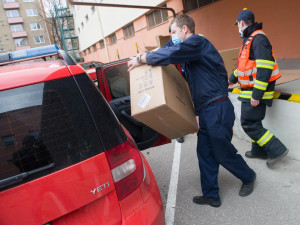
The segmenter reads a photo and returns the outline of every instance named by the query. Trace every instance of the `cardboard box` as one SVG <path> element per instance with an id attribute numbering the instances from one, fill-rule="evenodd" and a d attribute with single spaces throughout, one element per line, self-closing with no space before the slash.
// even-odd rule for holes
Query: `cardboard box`
<path id="1" fill-rule="evenodd" d="M 240 48 L 233 48 L 235 49 L 231 49 L 220 51 L 219 52 L 220 54 L 223 59 L 225 66 L 226 69 L 228 74 L 228 79 L 234 71 L 236 68 L 237 70 L 238 58 Z"/>
<path id="2" fill-rule="evenodd" d="M 167 137 L 173 139 L 198 131 L 198 126 L 194 112 L 191 96 L 187 84 L 182 76 L 175 67 L 174 65 L 153 67 L 145 65 L 143 65 L 134 69 L 130 72 L 130 85 L 131 107 L 131 115 L 138 120 Z"/>

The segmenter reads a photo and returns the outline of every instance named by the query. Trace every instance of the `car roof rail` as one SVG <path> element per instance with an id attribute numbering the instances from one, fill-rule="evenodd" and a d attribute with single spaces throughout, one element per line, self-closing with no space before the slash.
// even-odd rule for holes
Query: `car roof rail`
<path id="1" fill-rule="evenodd" d="M 77 64 L 75 60 L 67 53 L 63 50 L 61 50 L 55 45 L 47 45 L 49 46 L 44 46 L 40 47 L 21 50 L 14 51 L 0 54 L 0 66 L 3 65 L 10 64 L 18 62 L 26 61 L 40 58 L 44 58 L 56 55 L 58 55 L 69 65 L 75 65 Z"/>

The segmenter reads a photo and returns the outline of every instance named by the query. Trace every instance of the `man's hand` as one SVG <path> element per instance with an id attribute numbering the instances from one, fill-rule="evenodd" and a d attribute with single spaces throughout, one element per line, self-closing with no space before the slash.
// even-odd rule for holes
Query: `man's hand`
<path id="1" fill-rule="evenodd" d="M 132 60 L 128 61 L 128 71 L 130 71 L 136 67 L 140 66 L 141 65 L 143 64 L 141 62 L 140 64 L 137 60 L 137 57 L 131 57 L 131 59 Z"/>
<path id="2" fill-rule="evenodd" d="M 251 106 L 254 107 L 258 106 L 260 102 L 260 100 L 256 100 L 252 98 L 251 99 Z"/>
<path id="3" fill-rule="evenodd" d="M 233 87 L 234 84 L 230 82 L 229 81 L 228 89 Z"/>

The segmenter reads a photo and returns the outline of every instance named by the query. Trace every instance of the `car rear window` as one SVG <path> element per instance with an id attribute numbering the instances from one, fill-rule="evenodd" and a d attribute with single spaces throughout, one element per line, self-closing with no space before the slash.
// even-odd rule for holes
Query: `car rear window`
<path id="1" fill-rule="evenodd" d="M 114 67 L 109 67 L 105 69 L 105 73 L 106 79 L 107 79 L 111 94 L 113 99 L 116 98 L 128 96 L 130 95 L 130 85 L 128 68 L 127 63 L 123 63 L 123 64 L 112 66 Z"/>
<path id="2" fill-rule="evenodd" d="M 0 142 L 0 183 L 0 191 L 4 190 L 54 172 L 62 169 L 87 159 L 104 151 L 92 119 L 73 77 L 61 79 L 13 89 L 0 92 Z"/>

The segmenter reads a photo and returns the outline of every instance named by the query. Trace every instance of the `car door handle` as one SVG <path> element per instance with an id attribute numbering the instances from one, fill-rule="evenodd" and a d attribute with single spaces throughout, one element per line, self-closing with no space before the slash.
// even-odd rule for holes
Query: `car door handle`
<path id="1" fill-rule="evenodd" d="M 142 127 L 143 125 L 142 123 L 135 119 L 124 110 L 121 110 L 121 115 L 123 116 L 129 121 L 135 125 L 139 127 Z"/>

